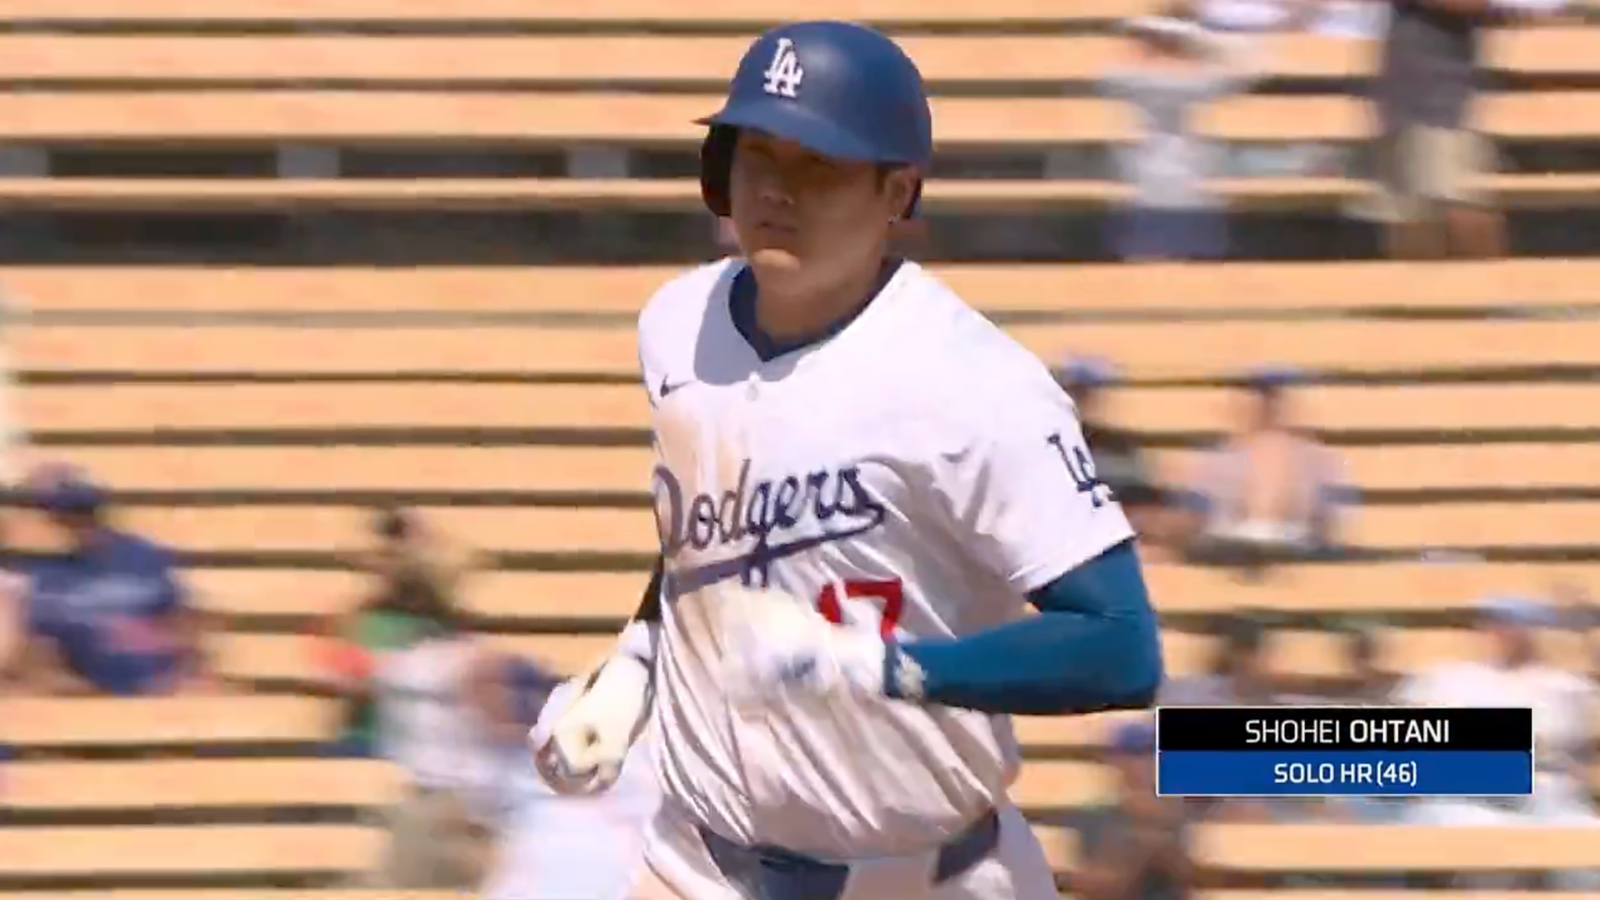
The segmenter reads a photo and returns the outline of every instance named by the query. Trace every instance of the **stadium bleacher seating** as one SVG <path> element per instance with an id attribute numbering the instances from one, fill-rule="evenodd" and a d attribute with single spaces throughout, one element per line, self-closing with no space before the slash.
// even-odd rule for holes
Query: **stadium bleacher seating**
<path id="1" fill-rule="evenodd" d="M 470 341 L 453 328 L 290 329 L 212 323 L 196 344 L 177 326 L 47 324 L 26 328 L 16 340 L 15 363 L 36 382 L 18 397 L 23 416 L 44 440 L 37 454 L 83 461 L 128 494 L 125 518 L 201 556 L 234 557 L 194 573 L 206 605 L 226 624 L 212 645 L 232 678 L 302 695 L 158 702 L 11 700 L 1 712 L 12 744 L 58 755 L 78 748 L 175 749 L 192 744 L 303 750 L 329 734 L 334 710 L 320 701 L 299 624 L 353 602 L 360 580 L 328 567 L 361 531 L 363 496 L 442 494 L 428 514 L 488 549 L 534 562 L 484 576 L 469 600 L 504 645 L 574 672 L 594 661 L 632 605 L 654 534 L 645 503 L 645 405 L 623 354 L 637 294 L 624 301 L 612 289 L 647 285 L 639 272 L 564 271 L 542 284 L 487 272 L 424 273 L 387 308 L 428 313 L 462 292 L 467 310 L 532 313 L 577 312 L 591 296 L 606 297 L 615 327 L 467 329 Z M 1127 302 L 1175 319 L 1163 328 L 1184 358 L 1123 358 L 1132 381 L 1112 394 L 1120 417 L 1149 434 L 1215 433 L 1229 398 L 1219 383 L 1240 358 L 1271 357 L 1381 374 L 1394 383 L 1308 388 L 1305 405 L 1317 426 L 1372 442 L 1343 449 L 1354 482 L 1370 493 L 1566 488 L 1591 477 L 1596 451 L 1552 432 L 1585 427 L 1587 386 L 1525 383 L 1427 384 L 1406 379 L 1456 367 L 1591 362 L 1579 323 L 1510 322 L 1539 336 L 1468 346 L 1452 337 L 1472 323 L 1414 323 L 1420 340 L 1373 347 L 1381 326 L 1360 313 L 1374 305 L 1445 309 L 1495 304 L 1472 266 L 1445 266 L 1412 296 L 1401 268 L 1350 266 L 1300 268 L 1342 280 L 1341 291 L 1269 266 L 1218 272 L 1281 293 L 1309 308 L 1348 305 L 1352 322 L 1264 326 L 1267 331 L 1304 333 L 1304 344 L 1237 345 L 1204 334 L 1253 339 L 1244 324 L 1178 321 L 1191 297 L 1150 291 Z M 1402 670 L 1472 652 L 1479 637 L 1458 618 L 1484 590 L 1537 588 L 1554 575 L 1582 579 L 1593 567 L 1393 562 L 1362 566 L 1300 565 L 1251 586 L 1205 570 L 1160 563 L 1152 571 L 1174 674 L 1199 672 L 1211 659 L 1213 639 L 1183 623 L 1245 607 L 1306 616 L 1394 614 L 1424 619 L 1384 633 L 1384 661 Z M 85 848 L 70 868 L 113 880 L 275 877 L 270 866 L 287 864 L 299 878 L 365 864 L 380 835 L 352 825 L 159 825 L 129 830 L 43 824 L 10 835 L 33 869 L 0 868 L 0 880 L 68 864 L 39 848 L 68 836 Z M 311 807 L 378 806 L 391 784 L 378 769 L 336 770 L 344 762 L 283 758 L 176 761 L 21 763 L 21 810 L 49 822 L 132 807 L 154 792 L 202 815 L 295 795 L 261 787 L 274 778 L 299 781 Z M 107 274 L 16 271 L 34 311 L 136 311 L 142 306 L 226 314 L 368 310 L 399 281 L 393 273 L 147 272 L 153 290 L 113 294 L 93 288 Z M 1358 541 L 1376 546 L 1479 545 L 1492 549 L 1578 542 L 1595 519 L 1593 503 L 1519 504 L 1490 497 L 1444 507 L 1406 503 L 1364 506 L 1354 521 Z M 1080 805 L 1104 796 L 1105 776 L 1088 758 L 1105 727 L 1095 720 L 1036 720 L 1020 725 L 1030 756 L 1016 795 L 1030 810 Z M 959 271 L 980 296 L 1012 297 L 997 287 L 1027 276 L 1057 298 L 1139 280 L 1110 270 Z M 1279 670 L 1306 677 L 1339 674 L 1346 664 L 1339 636 L 1308 626 L 1282 634 L 1271 654 Z M 1381 868 L 1400 858 L 1423 869 L 1445 865 L 1418 836 L 1342 834 L 1341 864 Z M 1582 263 L 1529 264 L 1513 304 L 1588 303 Z M 1219 837 L 1213 852 L 1222 868 L 1254 873 L 1308 865 L 1277 831 L 1250 847 Z M 1144 324 L 1050 326 L 1041 351 L 1066 341 L 1102 352 L 1107 333 L 1153 334 Z M 392 446 L 297 445 L 294 434 L 352 434 L 362 429 L 392 429 Z M 482 446 L 481 435 L 496 430 L 567 435 L 567 445 Z M 484 384 L 426 383 L 430 373 L 526 374 L 530 363 L 543 378 Z M 611 555 L 597 572 L 539 571 L 537 559 Z M 1587 839 L 1527 850 L 1526 866 L 1555 865 Z M 546 497 L 514 506 L 471 505 L 472 499 L 507 491 Z M 367 384 L 297 381 L 315 370 L 368 376 Z M 1462 435 L 1535 433 L 1526 443 L 1456 442 Z M 1061 865 L 1071 859 L 1070 833 L 1045 832 Z M 179 853 L 189 831 L 205 831 L 206 856 Z M 462 433 L 427 446 L 406 440 L 429 429 Z M 1392 444 L 1386 433 L 1433 432 L 1427 443 Z M 187 446 L 183 434 L 233 433 L 234 439 Z M 1192 386 L 1149 384 L 1151 377 L 1202 378 Z M 1240 292 L 1242 303 L 1268 310 L 1263 294 Z M 98 372 L 86 385 L 52 379 Z M 140 435 L 125 447 L 96 436 Z M 339 780 L 338 791 L 315 791 L 322 777 Z M 561 601 L 578 593 L 587 598 L 580 612 Z M 1172 449 L 1159 458 L 1180 465 L 1186 450 Z M 118 779 L 116 791 L 97 790 L 99 779 Z M 265 373 L 282 383 L 240 383 Z"/>
<path id="2" fill-rule="evenodd" d="M 309 659 L 305 625 L 354 603 L 363 582 L 345 566 L 373 502 L 401 499 L 498 557 L 501 567 L 472 581 L 466 603 L 500 645 L 573 673 L 592 663 L 633 608 L 656 534 L 648 510 L 647 406 L 637 383 L 633 315 L 676 267 L 253 269 L 182 263 L 140 267 L 0 266 L 0 290 L 33 318 L 7 340 L 22 386 L 14 406 L 36 442 L 31 457 L 80 461 L 119 492 L 121 518 L 192 553 L 198 598 L 219 624 L 210 649 L 246 693 L 166 699 L 0 697 L 0 740 L 21 758 L 0 763 L 0 900 L 441 900 L 450 894 L 334 888 L 378 859 L 385 837 L 371 818 L 399 787 L 382 763 L 318 757 L 340 714 Z M 1347 672 L 1343 635 L 1324 626 L 1352 617 L 1380 621 L 1382 662 L 1402 671 L 1476 652 L 1467 610 L 1484 592 L 1540 591 L 1557 579 L 1593 583 L 1600 387 L 1581 377 L 1600 370 L 1600 261 L 1528 260 L 1423 266 L 1364 262 L 1195 266 L 939 265 L 940 275 L 1045 358 L 1078 351 L 1114 359 L 1127 380 L 1110 395 L 1117 421 L 1149 437 L 1162 470 L 1184 473 L 1199 443 L 1226 428 L 1233 381 L 1255 363 L 1296 364 L 1322 377 L 1301 396 L 1306 420 L 1336 444 L 1362 501 L 1349 536 L 1371 560 L 1285 566 L 1260 583 L 1157 559 L 1149 570 L 1174 675 L 1203 671 L 1215 654 L 1214 620 L 1244 608 L 1283 619 L 1270 664 L 1288 674 L 1320 678 Z M 595 0 L 574 8 L 515 0 L 0 0 L 0 211 L 699 210 L 698 184 L 682 177 L 223 178 L 210 175 L 50 177 L 52 156 L 68 151 L 207 149 L 269 155 L 300 144 L 343 150 L 600 147 L 692 154 L 726 73 L 750 32 L 777 17 L 771 2 Z M 903 32 L 935 89 L 941 146 L 991 154 L 1102 148 L 1131 134 L 1127 112 L 1081 90 L 1118 52 L 1107 25 L 1153 6 L 1143 0 L 819 0 L 805 15 L 869 20 Z M 1594 864 L 1600 845 L 1595 829 L 1437 830 L 1403 826 L 1208 824 L 1197 852 L 1229 885 L 1286 873 L 1560 869 Z M 1237 141 L 1360 143 L 1373 128 L 1364 104 L 1341 87 L 1371 70 L 1370 46 L 1297 34 L 1275 39 L 1261 58 L 1267 74 L 1314 90 L 1243 97 L 1212 109 L 1201 127 Z M 1594 76 L 1600 40 L 1591 29 L 1557 26 L 1497 36 L 1489 54 L 1496 76 L 1533 85 L 1489 95 L 1478 114 L 1483 129 L 1511 145 L 1600 141 L 1600 91 L 1551 86 Z M 1014 794 L 1030 814 L 1079 807 L 1106 798 L 1109 775 L 1094 759 L 1115 716 L 1018 721 L 1027 760 Z M 1104 208 L 1124 188 L 1099 179 L 947 179 L 928 185 L 929 207 L 958 212 Z M 1347 178 L 1283 176 L 1222 183 L 1235 207 L 1259 210 L 1333 209 L 1368 190 Z M 1510 174 L 1488 179 L 1508 206 L 1562 209 L 1593 206 L 1600 173 Z M 1216 890 L 1207 900 L 1402 900 L 1393 890 Z M 1078 848 L 1070 829 L 1037 825 L 1054 866 L 1071 866 Z M 1437 900 L 1557 900 L 1578 895 L 1437 892 Z M 1470 550 L 1482 559 L 1438 565 L 1422 557 L 1429 550 Z M 1555 637 L 1556 659 L 1583 663 L 1573 640 Z"/>

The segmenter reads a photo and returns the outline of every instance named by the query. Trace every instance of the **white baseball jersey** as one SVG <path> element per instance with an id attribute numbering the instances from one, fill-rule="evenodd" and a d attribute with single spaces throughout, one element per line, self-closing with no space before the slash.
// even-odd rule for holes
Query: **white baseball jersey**
<path id="1" fill-rule="evenodd" d="M 1133 534 L 1121 510 L 1097 481 L 1073 406 L 1042 363 L 920 267 L 907 261 L 856 319 L 830 338 L 764 362 L 733 326 L 728 291 L 743 262 L 726 260 L 692 271 L 660 289 L 640 318 L 640 357 L 654 412 L 657 459 L 653 493 L 667 570 L 654 722 L 657 758 L 666 800 L 728 839 L 838 858 L 922 851 L 950 837 L 1003 797 L 1019 760 L 1008 717 L 887 700 L 802 698 L 754 716 L 735 710 L 723 691 L 716 590 L 741 578 L 794 596 L 837 622 L 910 640 L 968 635 L 1024 616 L 1026 595 Z"/>

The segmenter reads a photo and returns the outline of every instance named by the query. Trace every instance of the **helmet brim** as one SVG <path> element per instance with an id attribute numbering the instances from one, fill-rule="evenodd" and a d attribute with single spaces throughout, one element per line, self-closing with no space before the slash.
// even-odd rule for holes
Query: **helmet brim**
<path id="1" fill-rule="evenodd" d="M 714 115 L 697 120 L 697 124 L 756 130 L 776 138 L 793 141 L 822 156 L 838 160 L 889 163 L 906 163 L 910 162 L 884 156 L 880 149 L 806 108 L 792 104 L 761 102 L 732 102 Z"/>

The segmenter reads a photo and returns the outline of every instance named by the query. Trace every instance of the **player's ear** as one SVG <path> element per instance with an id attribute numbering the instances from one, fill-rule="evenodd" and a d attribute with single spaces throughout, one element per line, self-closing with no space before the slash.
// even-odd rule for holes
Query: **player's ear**
<path id="1" fill-rule="evenodd" d="M 912 167 L 897 167 L 882 172 L 880 178 L 885 205 L 889 211 L 888 218 L 892 221 L 907 218 L 917 197 L 917 190 L 920 183 L 920 174 Z"/>

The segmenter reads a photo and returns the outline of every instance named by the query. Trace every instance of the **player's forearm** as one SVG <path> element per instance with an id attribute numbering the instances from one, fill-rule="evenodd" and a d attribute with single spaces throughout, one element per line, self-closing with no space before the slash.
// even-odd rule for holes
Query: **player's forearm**
<path id="1" fill-rule="evenodd" d="M 651 576 L 642 594 L 640 604 L 629 624 L 620 635 L 617 650 L 614 656 L 627 656 L 643 664 L 647 669 L 653 666 L 659 634 L 661 615 L 660 598 L 664 574 L 664 560 L 658 557 L 652 569 Z"/>
<path id="2" fill-rule="evenodd" d="M 1136 552 L 1130 540 L 1059 578 L 1030 597 L 1042 614 L 957 639 L 911 641 L 898 648 L 922 669 L 921 698 L 927 702 L 996 713 L 1031 714 L 1065 714 L 1150 706 L 1163 677 L 1159 625 L 1151 607 Z"/>

